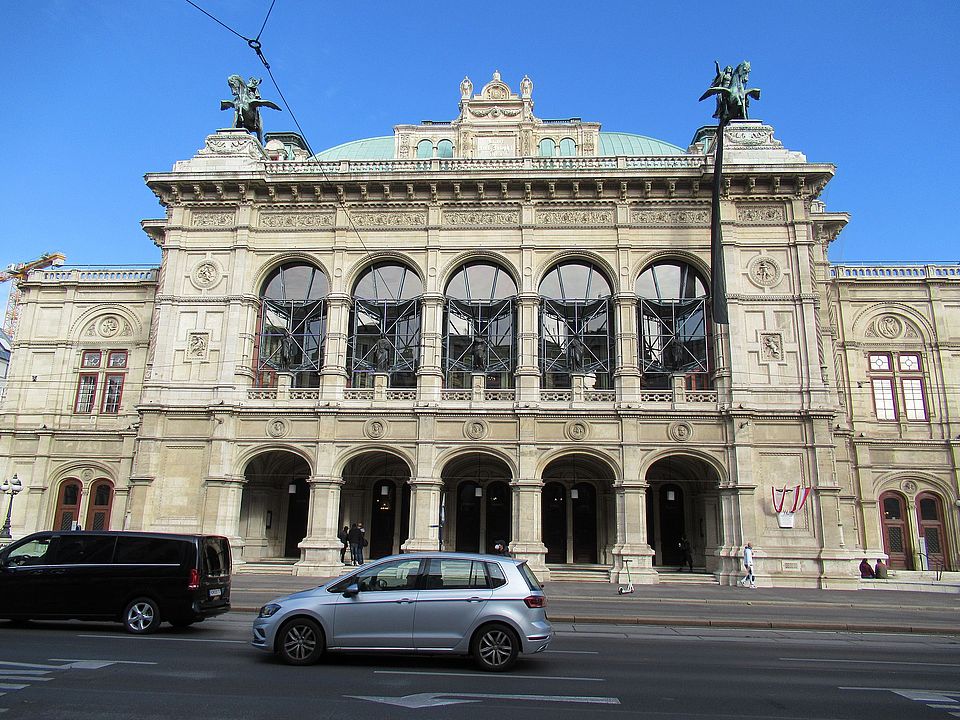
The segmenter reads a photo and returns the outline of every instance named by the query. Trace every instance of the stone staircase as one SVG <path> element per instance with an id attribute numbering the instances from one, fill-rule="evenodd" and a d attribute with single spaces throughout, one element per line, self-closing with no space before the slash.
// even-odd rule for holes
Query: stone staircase
<path id="1" fill-rule="evenodd" d="M 696 570 L 692 573 L 686 571 L 682 572 L 678 572 L 678 568 L 674 567 L 658 567 L 654 569 L 658 572 L 659 584 L 694 585 L 719 585 L 719 580 L 715 575 L 702 570 Z"/>
<path id="2" fill-rule="evenodd" d="M 588 582 L 611 583 L 611 570 L 609 566 L 603 565 L 548 565 L 551 582 Z"/>
<path id="3" fill-rule="evenodd" d="M 235 566 L 235 574 L 249 574 L 286 575 L 294 575 L 294 566 L 299 558 L 259 558 L 259 559 L 241 564 Z"/>

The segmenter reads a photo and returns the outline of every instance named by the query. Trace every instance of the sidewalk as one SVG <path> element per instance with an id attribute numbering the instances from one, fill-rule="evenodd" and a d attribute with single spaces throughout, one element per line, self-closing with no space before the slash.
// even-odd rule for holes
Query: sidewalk
<path id="1" fill-rule="evenodd" d="M 619 596 L 615 584 L 580 582 L 547 582 L 544 588 L 548 598 L 547 615 L 552 622 L 571 624 L 606 624 L 833 631 L 838 632 L 905 633 L 960 635 L 960 605 L 957 594 L 915 592 L 885 589 L 849 591 L 782 588 L 751 589 L 716 585 L 678 585 L 666 584 L 637 586 L 633 594 Z M 233 577 L 232 598 L 234 611 L 256 612 L 260 606 L 277 597 L 319 585 L 323 579 L 262 574 L 240 574 Z"/>

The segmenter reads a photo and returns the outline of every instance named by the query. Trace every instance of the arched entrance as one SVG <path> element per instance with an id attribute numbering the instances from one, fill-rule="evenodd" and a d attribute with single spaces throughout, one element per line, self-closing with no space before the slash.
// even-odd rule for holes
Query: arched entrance
<path id="1" fill-rule="evenodd" d="M 89 508 L 87 512 L 85 530 L 110 530 L 110 518 L 114 493 L 113 492 L 113 485 L 109 480 L 100 478 L 91 485 Z"/>
<path id="2" fill-rule="evenodd" d="M 80 513 L 81 484 L 79 480 L 72 478 L 67 478 L 61 485 L 58 495 L 58 504 L 54 530 L 72 530 L 79 521 Z"/>
<path id="3" fill-rule="evenodd" d="M 950 569 L 947 545 L 947 536 L 945 531 L 941 500 L 939 496 L 929 492 L 925 492 L 918 495 L 916 499 L 918 527 L 921 544 L 925 549 L 929 569 L 933 570 L 939 568 Z"/>
<path id="4" fill-rule="evenodd" d="M 250 461 L 244 471 L 245 483 L 241 502 L 240 519 L 240 533 L 244 537 L 243 560 L 250 561 L 267 558 L 300 557 L 299 544 L 307 534 L 310 493 L 306 480 L 311 474 L 308 462 L 293 452 L 275 450 L 259 454 Z"/>
<path id="5" fill-rule="evenodd" d="M 443 531 L 443 549 L 464 552 L 492 552 L 497 541 L 508 545 L 512 538 L 511 523 L 512 496 L 509 484 L 511 477 L 510 468 L 502 460 L 483 453 L 470 453 L 451 460 L 444 468 L 442 475 L 444 486 L 444 509 L 445 527 Z"/>
<path id="6" fill-rule="evenodd" d="M 608 552 L 616 540 L 614 523 L 605 520 L 613 515 L 613 496 L 611 491 L 614 479 L 611 469 L 596 459 L 586 455 L 565 455 L 553 461 L 545 469 L 543 475 L 544 484 L 541 501 L 542 521 L 542 541 L 547 550 L 545 560 L 547 564 L 575 564 L 586 565 L 612 562 Z"/>
<path id="7" fill-rule="evenodd" d="M 880 498 L 881 522 L 884 552 L 888 555 L 888 563 L 890 568 L 912 570 L 913 566 L 912 550 L 909 540 L 909 528 L 907 520 L 906 501 L 904 497 L 898 493 L 890 491 L 882 494 Z"/>
<path id="8" fill-rule="evenodd" d="M 386 452 L 376 451 L 363 454 L 350 460 L 344 469 L 341 493 L 340 520 L 337 527 L 352 527 L 354 523 L 363 524 L 368 545 L 364 553 L 365 559 L 372 559 L 401 552 L 401 548 L 409 534 L 410 496 L 410 470 L 404 459 Z"/>
<path id="9" fill-rule="evenodd" d="M 723 542 L 719 480 L 715 470 L 702 460 L 685 455 L 672 455 L 657 461 L 649 469 L 646 476 L 649 487 L 646 494 L 647 516 L 647 541 L 654 553 L 653 566 L 680 570 L 685 559 L 681 546 L 685 537 L 690 546 L 694 568 L 713 573 L 718 569 L 718 549 Z"/>

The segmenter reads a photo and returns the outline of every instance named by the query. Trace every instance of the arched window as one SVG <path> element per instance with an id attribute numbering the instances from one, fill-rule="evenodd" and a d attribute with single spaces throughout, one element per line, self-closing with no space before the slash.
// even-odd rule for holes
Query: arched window
<path id="1" fill-rule="evenodd" d="M 261 309 L 259 323 L 258 353 L 256 363 L 259 386 L 275 386 L 277 372 L 288 372 L 293 375 L 293 387 L 318 387 L 323 361 L 323 339 L 326 333 L 326 308 L 324 299 L 328 292 L 328 281 L 322 271 L 308 263 L 295 262 L 281 265 L 268 276 L 261 292 Z"/>
<path id="2" fill-rule="evenodd" d="M 611 286 L 601 270 L 591 263 L 579 261 L 566 261 L 555 266 L 544 278 L 540 286 L 540 362 L 543 388 L 570 388 L 572 375 L 581 374 L 594 377 L 596 389 L 607 389 L 613 386 L 612 375 L 614 368 Z"/>
<path id="3" fill-rule="evenodd" d="M 358 280 L 353 292 L 353 307 L 348 361 L 353 387 L 372 387 L 374 374 L 383 373 L 388 374 L 390 387 L 415 387 L 420 348 L 421 308 L 422 281 L 409 267 L 392 262 L 381 262 L 371 266 Z"/>
<path id="4" fill-rule="evenodd" d="M 437 146 L 437 156 L 440 158 L 453 158 L 454 154 L 454 146 L 452 141 L 445 139 L 439 142 Z"/>
<path id="5" fill-rule="evenodd" d="M 539 155 L 542 157 L 553 157 L 555 154 L 555 150 L 556 146 L 555 141 L 549 138 L 543 138 L 539 143 Z"/>
<path id="6" fill-rule="evenodd" d="M 59 494 L 57 515 L 54 527 L 55 530 L 73 530 L 80 519 L 80 508 L 81 486 L 80 481 L 70 477 L 62 483 Z"/>
<path id="7" fill-rule="evenodd" d="M 644 386 L 648 388 L 669 388 L 673 374 L 685 375 L 687 389 L 711 387 L 707 318 L 707 293 L 705 281 L 690 264 L 675 260 L 667 260 L 653 264 L 641 273 L 636 282 L 636 292 L 639 297 L 640 363 Z"/>
<path id="8" fill-rule="evenodd" d="M 576 156 L 576 142 L 570 138 L 565 138 L 560 141 L 559 150 L 559 154 L 562 156 Z"/>
<path id="9" fill-rule="evenodd" d="M 417 146 L 416 157 L 419 159 L 429 159 L 433 157 L 433 143 L 428 139 L 424 139 L 419 142 Z"/>
<path id="10" fill-rule="evenodd" d="M 469 388 L 471 373 L 483 373 L 486 377 L 486 386 L 490 388 L 513 388 L 516 361 L 515 352 L 516 303 L 517 287 L 510 275 L 499 266 L 484 262 L 464 263 L 451 279 L 446 288 L 444 359 L 446 386 L 453 388 Z"/>
<path id="11" fill-rule="evenodd" d="M 108 479 L 98 479 L 92 484 L 85 528 L 87 530 L 109 530 L 110 519 L 113 497 L 113 485 Z"/>

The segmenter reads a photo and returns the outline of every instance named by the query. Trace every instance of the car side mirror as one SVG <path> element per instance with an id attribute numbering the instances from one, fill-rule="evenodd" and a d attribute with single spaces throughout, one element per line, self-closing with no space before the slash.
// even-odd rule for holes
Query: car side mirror
<path id="1" fill-rule="evenodd" d="M 358 595 L 360 591 L 358 584 L 355 582 L 350 584 L 344 589 L 342 593 L 344 597 L 354 597 Z"/>

